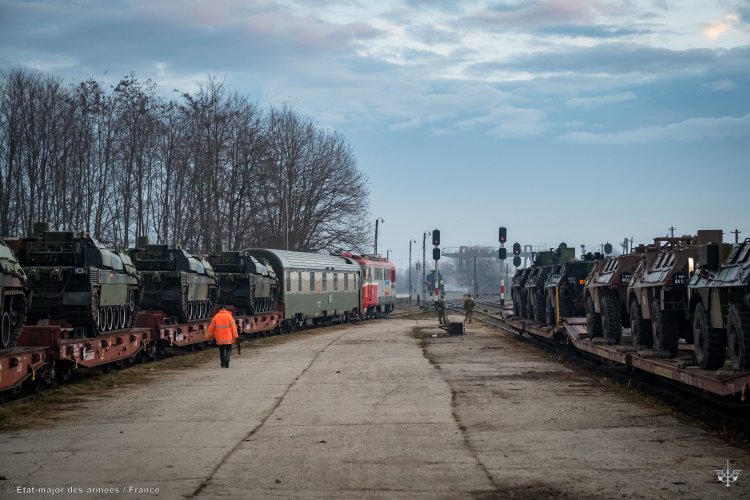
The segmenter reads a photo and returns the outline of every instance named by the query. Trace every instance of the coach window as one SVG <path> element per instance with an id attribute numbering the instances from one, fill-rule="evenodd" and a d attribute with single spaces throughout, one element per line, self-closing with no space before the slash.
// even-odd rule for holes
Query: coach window
<path id="1" fill-rule="evenodd" d="M 337 291 L 338 289 L 338 273 L 333 273 L 333 287 L 334 291 Z"/>
<path id="2" fill-rule="evenodd" d="M 343 277 L 344 285 L 344 290 L 348 290 L 349 288 L 349 275 L 348 273 L 344 273 Z"/>
<path id="3" fill-rule="evenodd" d="M 327 272 L 323 272 L 322 275 L 322 289 L 323 291 L 327 291 Z"/>
<path id="4" fill-rule="evenodd" d="M 315 272 L 310 272 L 310 288 L 309 286 L 310 291 L 315 291 Z"/>
<path id="5" fill-rule="evenodd" d="M 302 290 L 302 273 L 303 272 L 299 271 L 297 273 L 297 291 L 301 292 Z"/>
<path id="6" fill-rule="evenodd" d="M 290 271 L 286 271 L 286 290 L 287 292 L 291 291 L 291 273 Z"/>

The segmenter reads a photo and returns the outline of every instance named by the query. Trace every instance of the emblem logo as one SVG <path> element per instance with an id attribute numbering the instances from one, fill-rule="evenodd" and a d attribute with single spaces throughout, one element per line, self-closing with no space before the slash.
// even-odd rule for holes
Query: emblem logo
<path id="1" fill-rule="evenodd" d="M 717 477 L 722 484 L 728 488 L 738 479 L 739 475 L 742 470 L 732 468 L 727 460 L 726 468 L 715 470 L 714 471 L 717 475 Z"/>

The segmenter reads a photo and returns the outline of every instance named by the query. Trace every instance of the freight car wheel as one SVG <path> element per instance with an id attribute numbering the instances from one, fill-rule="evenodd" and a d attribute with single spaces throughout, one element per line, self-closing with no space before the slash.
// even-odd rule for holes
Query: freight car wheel
<path id="1" fill-rule="evenodd" d="M 659 300 L 655 299 L 652 304 L 652 332 L 654 347 L 656 349 L 661 349 L 669 351 L 671 357 L 676 356 L 677 352 L 679 339 L 677 332 L 675 318 L 672 312 L 659 309 Z"/>
<path id="2" fill-rule="evenodd" d="M 727 330 L 729 356 L 735 369 L 746 369 L 750 368 L 750 312 L 738 305 L 733 305 L 729 307 L 728 315 Z"/>
<path id="3" fill-rule="evenodd" d="M 588 336 L 591 339 L 602 336 L 601 314 L 595 312 L 595 308 L 593 300 L 589 295 L 585 301 L 585 308 Z"/>
<path id="4" fill-rule="evenodd" d="M 609 296 L 605 296 L 602 300 L 601 326 L 604 337 L 614 339 L 618 344 L 620 340 L 622 332 L 620 307 L 618 301 L 613 297 Z"/>
<path id="5" fill-rule="evenodd" d="M 10 316 L 8 312 L 4 312 L 0 321 L 0 340 L 2 344 L 2 348 L 10 347 L 12 332 Z"/>
<path id="6" fill-rule="evenodd" d="M 705 310 L 703 304 L 699 302 L 696 306 L 693 317 L 693 337 L 695 340 L 694 348 L 696 360 L 701 369 L 710 370 L 715 370 L 721 368 L 724 364 L 726 356 L 727 339 L 724 331 L 712 328 L 708 313 Z"/>
<path id="7" fill-rule="evenodd" d="M 641 309 L 636 300 L 633 300 L 630 305 L 631 340 L 634 346 L 645 346 L 649 348 L 653 346 L 652 331 L 651 321 L 643 318 Z"/>

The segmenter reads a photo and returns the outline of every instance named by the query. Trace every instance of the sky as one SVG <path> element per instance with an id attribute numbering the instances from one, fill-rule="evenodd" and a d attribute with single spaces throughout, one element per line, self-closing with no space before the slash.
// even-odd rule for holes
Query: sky
<path id="1" fill-rule="evenodd" d="M 508 242 L 551 247 L 561 242 L 588 249 L 632 237 L 637 244 L 668 233 L 691 234 L 702 228 L 724 229 L 726 241 L 735 237 L 728 232 L 739 228 L 741 238 L 750 237 L 750 5 L 749 0 L 505 0 L 428 1 L 424 0 L 183 0 L 0 0 L 0 65 L 20 65 L 61 76 L 70 83 L 90 78 L 113 83 L 133 71 L 139 79 L 152 78 L 163 95 L 194 91 L 212 75 L 224 76 L 229 87 L 252 98 L 263 107 L 289 103 L 321 125 L 344 134 L 369 182 L 370 219 L 381 218 L 377 249 L 402 267 L 407 264 L 410 240 L 415 240 L 413 261 L 421 257 L 422 234 L 439 227 L 444 248 L 465 245 L 497 246 L 497 227 L 508 227 Z"/>

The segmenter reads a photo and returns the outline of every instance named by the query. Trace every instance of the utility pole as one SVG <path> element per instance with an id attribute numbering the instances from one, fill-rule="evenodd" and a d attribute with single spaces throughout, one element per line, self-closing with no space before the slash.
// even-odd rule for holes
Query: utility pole
<path id="1" fill-rule="evenodd" d="M 477 273 L 477 258 L 475 255 L 473 259 L 474 275 L 473 283 L 474 285 L 474 299 L 478 298 L 478 294 Z"/>
<path id="2" fill-rule="evenodd" d="M 383 218 L 378 217 L 377 219 L 376 217 L 375 230 L 375 237 L 374 250 L 374 254 L 378 255 L 378 230 L 379 222 L 384 222 Z"/>
<path id="3" fill-rule="evenodd" d="M 738 244 L 739 242 L 739 235 L 742 232 L 737 229 L 736 229 L 733 231 L 730 232 L 735 235 L 735 244 Z"/>
<path id="4" fill-rule="evenodd" d="M 425 231 L 423 234 L 423 248 L 422 271 L 422 303 L 425 304 L 426 302 L 426 238 L 427 234 Z"/>
<path id="5" fill-rule="evenodd" d="M 409 244 L 409 302 L 411 305 L 412 295 L 412 271 L 411 267 L 412 253 L 412 243 L 416 243 L 416 240 L 410 239 Z"/>
<path id="6" fill-rule="evenodd" d="M 674 238 L 674 231 L 677 229 L 674 227 L 670 227 L 669 229 L 671 234 L 671 238 Z"/>

